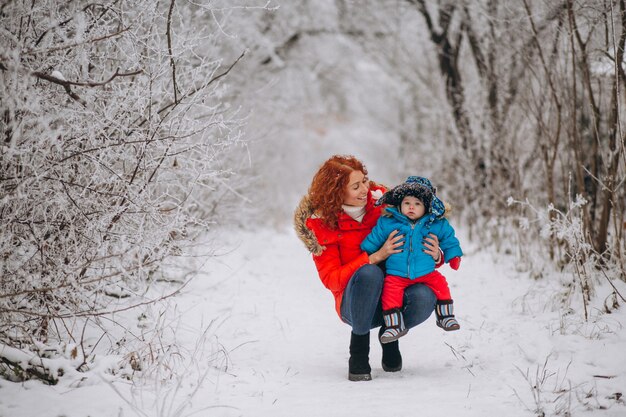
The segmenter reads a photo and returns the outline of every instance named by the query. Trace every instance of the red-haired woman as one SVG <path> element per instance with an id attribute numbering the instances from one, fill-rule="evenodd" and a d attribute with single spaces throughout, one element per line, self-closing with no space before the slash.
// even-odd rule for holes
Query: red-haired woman
<path id="1" fill-rule="evenodd" d="M 375 207 L 374 202 L 386 191 L 383 187 L 369 180 L 365 166 L 353 156 L 335 155 L 326 161 L 315 174 L 308 192 L 296 209 L 294 221 L 297 234 L 311 252 L 322 283 L 334 294 L 337 312 L 342 321 L 352 326 L 350 344 L 349 379 L 353 381 L 371 381 L 371 369 L 369 364 L 370 330 L 383 325 L 380 298 L 385 274 L 379 265 L 391 255 L 402 251 L 403 237 L 393 230 L 380 250 L 369 255 L 360 249 L 360 244 L 375 225 L 381 213 L 382 207 Z M 420 283 L 408 288 L 404 297 L 403 311 L 406 327 L 411 328 L 426 320 L 434 310 L 436 298 L 432 290 Z M 403 366 L 398 341 L 382 345 L 382 368 L 388 372 L 400 371 Z M 432 235 L 425 239 L 423 250 L 434 258 L 438 265 L 443 262 L 436 236 Z"/>

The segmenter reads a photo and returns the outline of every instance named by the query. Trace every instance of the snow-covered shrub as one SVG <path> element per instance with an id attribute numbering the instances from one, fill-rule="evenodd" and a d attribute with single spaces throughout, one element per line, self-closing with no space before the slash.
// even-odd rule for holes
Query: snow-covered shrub
<path id="1" fill-rule="evenodd" d="M 220 405 L 197 409 L 197 397 L 206 392 L 207 384 L 219 379 L 220 374 L 228 371 L 229 363 L 228 352 L 220 343 L 214 332 L 218 326 L 214 320 L 200 329 L 189 329 L 182 321 L 178 311 L 169 311 L 159 316 L 161 323 L 153 330 L 146 333 L 146 342 L 142 348 L 153 352 L 135 355 L 146 359 L 143 363 L 137 364 L 134 368 L 141 371 L 142 378 L 135 380 L 128 395 L 119 391 L 113 383 L 109 386 L 140 416 L 177 417 L 194 415 L 208 408 L 220 408 Z M 180 336 L 191 337 L 184 339 Z"/>
<path id="2" fill-rule="evenodd" d="M 186 245 L 214 222 L 233 173 L 229 167 L 229 153 L 240 141 L 241 117 L 228 104 L 227 78 L 243 51 L 223 53 L 216 36 L 221 26 L 209 9 L 174 2 L 138 1 L 103 3 L 68 3 L 49 0 L 34 3 L 18 1 L 3 4 L 0 9 L 0 219 L 0 344 L 15 348 L 72 341 L 79 345 L 87 317 L 98 318 L 154 301 L 147 292 L 165 260 L 184 253 Z M 103 320 L 98 325 L 104 331 L 116 322 Z"/>
<path id="3" fill-rule="evenodd" d="M 549 269 L 549 262 L 555 261 L 562 271 L 567 272 L 572 279 L 564 282 L 562 302 L 567 304 L 576 293 L 582 296 L 585 317 L 588 318 L 588 304 L 594 295 L 594 288 L 597 283 L 619 276 L 621 267 L 616 262 L 616 256 L 606 259 L 596 252 L 585 233 L 584 218 L 584 208 L 588 203 L 584 197 L 577 195 L 568 205 L 567 210 L 562 210 L 549 203 L 547 207 L 536 208 L 529 200 L 519 201 L 509 196 L 507 201 L 509 205 L 520 209 L 519 215 L 512 218 L 518 229 L 518 250 L 516 254 L 519 266 L 526 269 L 535 278 L 542 278 L 545 267 Z M 616 295 L 615 298 L 614 309 L 617 302 Z"/>

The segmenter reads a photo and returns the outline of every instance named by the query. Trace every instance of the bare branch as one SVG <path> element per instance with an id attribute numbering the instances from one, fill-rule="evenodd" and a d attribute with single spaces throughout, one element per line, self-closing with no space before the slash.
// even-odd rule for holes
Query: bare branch
<path id="1" fill-rule="evenodd" d="M 40 317 L 45 317 L 49 319 L 64 319 L 80 317 L 90 317 L 107 316 L 125 311 L 131 310 L 143 306 L 154 304 L 169 298 L 173 297 L 178 294 L 187 286 L 190 281 L 188 280 L 177 289 L 157 298 L 152 299 L 122 307 L 115 309 L 102 310 L 96 311 L 89 309 L 64 314 L 48 313 L 41 313 L 36 311 L 32 311 L 16 309 L 2 309 L 1 312 L 18 313 L 29 316 Z"/>
<path id="2" fill-rule="evenodd" d="M 36 77 L 63 86 L 68 95 L 73 99 L 78 102 L 86 108 L 86 102 L 82 98 L 72 91 L 71 86 L 67 81 L 60 79 L 49 74 L 44 73 L 35 71 L 30 74 Z"/>
<path id="3" fill-rule="evenodd" d="M 107 80 L 100 82 L 74 82 L 59 78 L 47 73 L 38 71 L 29 72 L 31 75 L 37 78 L 44 80 L 63 86 L 68 95 L 73 99 L 86 107 L 86 101 L 83 99 L 71 89 L 71 86 L 92 87 L 96 87 L 103 86 L 112 82 L 116 77 L 125 77 L 138 75 L 142 73 L 142 70 L 124 73 L 119 72 L 119 67 L 114 74 Z M 7 70 L 6 66 L 0 63 L 0 69 Z"/>
<path id="4" fill-rule="evenodd" d="M 225 71 L 218 75 L 210 79 L 209 81 L 181 97 L 180 101 L 182 101 L 193 96 L 197 93 L 204 90 L 212 84 L 222 78 L 226 76 L 245 55 L 246 51 L 243 51 L 240 55 Z M 161 114 L 167 110 L 179 104 L 175 102 L 173 102 L 158 110 L 157 114 Z M 140 126 L 148 120 L 144 119 L 139 125 Z"/>
<path id="5" fill-rule="evenodd" d="M 178 88 L 176 78 L 176 66 L 172 50 L 172 43 L 171 24 L 173 9 L 174 11 L 175 0 L 171 0 L 167 18 L 167 27 L 166 32 L 168 48 L 168 51 L 170 59 L 170 65 L 172 69 L 172 78 L 174 97 L 174 102 L 177 103 L 178 101 Z"/>
<path id="6" fill-rule="evenodd" d="M 46 35 L 52 31 L 53 30 L 64 26 L 76 18 L 73 16 L 63 21 L 58 23 L 42 32 L 41 34 L 35 43 L 35 46 L 39 45 Z M 91 3 L 85 6 L 84 6 L 82 10 L 83 12 L 91 7 L 96 4 L 95 3 Z"/>
<path id="7" fill-rule="evenodd" d="M 29 55 L 48 54 L 59 51 L 74 48 L 78 46 L 87 45 L 92 43 L 96 43 L 104 40 L 112 38 L 117 37 L 128 31 L 131 27 L 126 27 L 117 32 L 109 34 L 104 36 L 91 39 L 84 41 L 60 46 L 52 48 L 34 49 L 26 49 L 21 53 Z"/>

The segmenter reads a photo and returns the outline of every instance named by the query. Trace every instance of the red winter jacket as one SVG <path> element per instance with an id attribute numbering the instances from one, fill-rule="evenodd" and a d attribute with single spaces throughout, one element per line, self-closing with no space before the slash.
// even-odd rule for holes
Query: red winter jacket
<path id="1" fill-rule="evenodd" d="M 340 309 L 343 293 L 350 279 L 357 269 L 369 262 L 368 254 L 360 249 L 361 242 L 372 230 L 381 214 L 382 207 L 375 207 L 371 192 L 373 190 L 379 190 L 384 193 L 386 189 L 375 187 L 368 193 L 366 212 L 360 224 L 344 212 L 338 217 L 338 229 L 332 229 L 327 226 L 322 219 L 315 216 L 308 197 L 304 197 L 296 210 L 295 219 L 296 232 L 312 254 L 316 266 L 323 285 L 333 293 L 337 312 L 341 318 Z"/>

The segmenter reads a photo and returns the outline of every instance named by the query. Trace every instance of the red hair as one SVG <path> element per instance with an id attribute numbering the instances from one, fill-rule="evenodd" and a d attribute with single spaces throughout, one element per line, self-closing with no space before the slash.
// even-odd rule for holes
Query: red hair
<path id="1" fill-rule="evenodd" d="M 309 191 L 309 197 L 313 208 L 318 216 L 321 217 L 328 226 L 333 229 L 337 228 L 338 217 L 341 212 L 346 188 L 349 182 L 350 174 L 354 171 L 359 171 L 367 176 L 367 171 L 362 162 L 350 155 L 334 155 L 322 165 L 314 176 Z"/>

